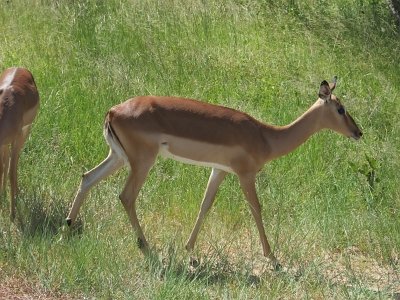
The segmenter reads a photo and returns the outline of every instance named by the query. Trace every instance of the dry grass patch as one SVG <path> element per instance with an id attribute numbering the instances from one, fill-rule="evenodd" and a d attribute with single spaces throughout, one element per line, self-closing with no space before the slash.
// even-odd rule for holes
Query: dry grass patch
<path id="1" fill-rule="evenodd" d="M 5 274 L 0 268 L 0 299 L 19 300 L 37 299 L 39 300 L 44 299 L 48 300 L 81 299 L 86 299 L 81 296 L 75 296 L 68 294 L 55 290 L 49 291 L 36 281 L 18 276 Z"/>
<path id="2" fill-rule="evenodd" d="M 324 271 L 324 276 L 330 281 L 335 284 L 355 288 L 369 290 L 375 292 L 384 292 L 390 294 L 392 294 L 394 299 L 400 299 L 400 285 L 399 260 L 398 254 L 395 256 L 397 257 L 392 265 L 385 265 L 368 256 L 356 247 L 352 246 L 340 251 L 333 252 L 325 254 L 321 267 Z"/>

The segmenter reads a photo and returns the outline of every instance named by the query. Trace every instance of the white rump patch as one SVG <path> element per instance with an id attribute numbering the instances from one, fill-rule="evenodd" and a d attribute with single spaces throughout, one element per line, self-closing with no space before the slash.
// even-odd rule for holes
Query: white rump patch
<path id="1" fill-rule="evenodd" d="M 120 144 L 117 137 L 115 137 L 111 128 L 110 131 L 107 127 L 105 128 L 104 129 L 104 136 L 111 150 L 112 151 L 117 155 L 119 159 L 123 160 L 124 164 L 125 165 L 129 165 L 128 160 L 128 158 L 124 150 Z M 108 126 L 110 126 L 109 123 Z"/>
<path id="2" fill-rule="evenodd" d="M 10 86 L 13 80 L 18 69 L 16 67 L 12 73 L 8 73 L 5 78 L 4 77 L 3 83 L 0 87 L 0 89 L 2 89 L 6 88 Z"/>

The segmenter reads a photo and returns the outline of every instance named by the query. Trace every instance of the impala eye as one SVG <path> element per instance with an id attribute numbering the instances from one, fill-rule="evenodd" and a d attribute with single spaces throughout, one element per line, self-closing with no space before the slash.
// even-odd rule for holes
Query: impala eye
<path id="1" fill-rule="evenodd" d="M 343 115 L 345 112 L 345 110 L 343 106 L 342 106 L 338 109 L 338 113 L 341 115 Z"/>

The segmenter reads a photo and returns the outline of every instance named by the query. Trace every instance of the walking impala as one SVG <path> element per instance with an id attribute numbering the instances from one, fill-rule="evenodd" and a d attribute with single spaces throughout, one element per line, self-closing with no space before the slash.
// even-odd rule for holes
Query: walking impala
<path id="1" fill-rule="evenodd" d="M 217 190 L 227 173 L 236 174 L 249 205 L 258 229 L 264 256 L 270 258 L 275 267 L 279 264 L 274 256 L 267 240 L 262 221 L 261 207 L 256 193 L 255 182 L 256 175 L 265 163 L 293 151 L 313 134 L 324 128 L 329 128 L 348 137 L 359 139 L 363 134 L 337 97 L 331 94 L 336 84 L 336 79 L 330 86 L 325 80 L 321 83 L 318 100 L 301 116 L 291 124 L 282 127 L 265 124 L 258 121 L 246 114 L 232 109 L 183 98 L 148 96 L 137 97 L 129 100 L 110 109 L 105 118 L 104 135 L 110 147 L 109 156 L 96 167 L 83 175 L 82 181 L 67 219 L 70 226 L 76 218 L 84 197 L 92 186 L 113 173 L 127 163 L 131 170 L 120 199 L 128 215 L 133 228 L 138 237 L 138 243 L 144 254 L 148 249 L 148 244 L 142 230 L 137 217 L 135 201 L 149 171 L 159 155 L 187 163 L 210 167 L 212 170 L 196 222 L 186 245 L 187 250 L 192 250 L 204 218 L 214 200 Z"/>
<path id="2" fill-rule="evenodd" d="M 0 189 L 5 188 L 6 178 L 8 171 L 10 179 L 11 191 L 10 218 L 14 221 L 16 209 L 16 195 L 18 190 L 17 179 L 17 168 L 20 152 L 27 137 L 32 123 L 37 113 L 39 105 L 39 95 L 32 75 L 27 69 L 21 68 L 8 68 L 0 75 Z M 11 160 L 9 146 L 11 143 Z"/>

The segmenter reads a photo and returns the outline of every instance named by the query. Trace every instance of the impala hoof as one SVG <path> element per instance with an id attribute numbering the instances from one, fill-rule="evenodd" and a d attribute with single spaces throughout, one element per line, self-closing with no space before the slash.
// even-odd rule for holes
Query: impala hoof
<path id="1" fill-rule="evenodd" d="M 137 238 L 137 245 L 140 250 L 144 250 L 146 246 L 145 241 L 144 243 L 143 239 L 139 238 Z"/>
<path id="2" fill-rule="evenodd" d="M 274 272 L 275 271 L 282 271 L 283 268 L 278 259 L 276 259 L 276 258 L 273 254 L 269 254 L 271 255 L 268 255 L 271 265 L 272 264 Z"/>
<path id="3" fill-rule="evenodd" d="M 200 264 L 200 260 L 198 258 L 191 256 L 189 258 L 189 266 L 193 268 L 197 268 Z"/>
<path id="4" fill-rule="evenodd" d="M 282 271 L 283 268 L 282 265 L 278 262 L 273 264 L 274 270 L 275 271 L 277 272 Z"/>

